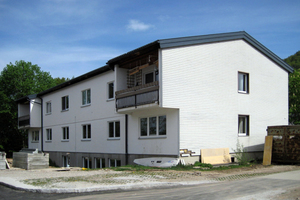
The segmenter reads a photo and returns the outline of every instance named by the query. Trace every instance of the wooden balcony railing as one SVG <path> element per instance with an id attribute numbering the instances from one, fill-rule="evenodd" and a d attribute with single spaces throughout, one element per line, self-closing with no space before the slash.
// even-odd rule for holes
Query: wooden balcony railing
<path id="1" fill-rule="evenodd" d="M 158 102 L 159 98 L 159 85 L 158 81 L 156 81 L 151 83 L 122 90 L 116 92 L 116 107 L 117 109 L 131 107 L 136 107 L 140 105 L 150 104 L 151 103 Z"/>

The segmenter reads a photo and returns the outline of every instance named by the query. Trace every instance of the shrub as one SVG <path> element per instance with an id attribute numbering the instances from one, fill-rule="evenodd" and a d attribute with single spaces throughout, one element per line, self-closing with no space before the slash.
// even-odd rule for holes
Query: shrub
<path id="1" fill-rule="evenodd" d="M 233 150 L 235 154 L 235 158 L 236 158 L 239 165 L 247 165 L 250 160 L 246 150 L 243 145 L 244 144 L 240 144 L 239 140 L 237 140 L 236 150 L 233 149 Z"/>

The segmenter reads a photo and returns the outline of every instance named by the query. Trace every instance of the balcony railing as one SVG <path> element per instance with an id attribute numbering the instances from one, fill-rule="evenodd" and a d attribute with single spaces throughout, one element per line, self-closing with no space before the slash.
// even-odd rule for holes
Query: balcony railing
<path id="1" fill-rule="evenodd" d="M 159 98 L 159 85 L 158 81 L 156 81 L 151 83 L 143 85 L 122 90 L 116 92 L 116 108 L 118 109 L 130 107 L 136 107 L 142 105 L 158 102 Z"/>
<path id="2" fill-rule="evenodd" d="M 30 115 L 26 115 L 26 116 L 19 117 L 18 120 L 19 127 L 25 126 L 29 126 L 30 124 Z"/>

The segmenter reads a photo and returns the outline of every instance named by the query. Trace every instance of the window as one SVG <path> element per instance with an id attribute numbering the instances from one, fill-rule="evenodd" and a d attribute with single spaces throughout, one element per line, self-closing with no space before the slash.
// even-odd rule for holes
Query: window
<path id="1" fill-rule="evenodd" d="M 241 136 L 249 136 L 249 116 L 245 115 L 239 115 L 238 118 L 238 135 Z"/>
<path id="2" fill-rule="evenodd" d="M 39 140 L 39 131 L 32 131 L 32 142 L 38 142 Z"/>
<path id="3" fill-rule="evenodd" d="M 51 114 L 52 110 L 51 106 L 51 102 L 47 102 L 46 105 L 46 114 Z"/>
<path id="4" fill-rule="evenodd" d="M 103 158 L 95 158 L 95 168 L 105 168 L 105 159 Z"/>
<path id="5" fill-rule="evenodd" d="M 66 96 L 62 97 L 62 111 L 68 110 L 69 108 L 69 96 Z"/>
<path id="6" fill-rule="evenodd" d="M 86 168 L 92 168 L 92 159 L 88 157 L 83 157 L 83 167 Z"/>
<path id="7" fill-rule="evenodd" d="M 52 129 L 46 129 L 46 135 L 47 133 L 46 137 L 47 141 L 52 141 Z"/>
<path id="8" fill-rule="evenodd" d="M 166 115 L 162 115 L 164 116 L 158 116 L 145 118 L 141 118 L 140 121 L 140 135 L 143 136 L 162 136 L 166 135 Z"/>
<path id="9" fill-rule="evenodd" d="M 154 72 L 150 72 L 152 73 L 148 73 L 144 75 L 145 79 L 145 84 L 154 82 Z"/>
<path id="10" fill-rule="evenodd" d="M 120 136 L 120 122 L 118 121 L 114 121 L 116 122 L 109 122 L 109 138 L 119 138 Z"/>
<path id="11" fill-rule="evenodd" d="M 82 105 L 87 105 L 91 104 L 91 90 L 89 89 L 82 91 Z"/>
<path id="12" fill-rule="evenodd" d="M 112 82 L 110 83 L 108 83 L 108 99 L 113 99 L 114 97 L 114 83 Z"/>
<path id="13" fill-rule="evenodd" d="M 82 130 L 83 136 L 82 134 L 82 139 L 91 139 L 91 125 L 90 124 L 88 125 L 84 125 L 82 126 Z"/>
<path id="14" fill-rule="evenodd" d="M 249 93 L 249 74 L 246 73 L 238 72 L 238 91 L 242 93 Z"/>
<path id="15" fill-rule="evenodd" d="M 63 162 L 63 167 L 69 167 L 70 165 L 70 161 L 69 156 L 62 156 Z"/>
<path id="16" fill-rule="evenodd" d="M 116 167 L 121 166 L 121 160 L 113 159 L 109 159 L 109 167 Z"/>
<path id="17" fill-rule="evenodd" d="M 62 140 L 69 140 L 69 127 L 63 127 L 62 130 Z"/>

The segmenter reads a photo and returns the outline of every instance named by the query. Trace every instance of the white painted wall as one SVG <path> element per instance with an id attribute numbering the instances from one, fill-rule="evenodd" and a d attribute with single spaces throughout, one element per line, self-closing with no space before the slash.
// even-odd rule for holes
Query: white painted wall
<path id="1" fill-rule="evenodd" d="M 30 102 L 30 125 L 31 129 L 33 127 L 39 127 L 40 129 L 41 125 L 41 100 L 37 98 L 35 99 L 31 99 Z"/>
<path id="2" fill-rule="evenodd" d="M 41 150 L 41 129 L 32 129 L 31 127 L 28 131 L 28 148 L 31 149 L 37 149 Z M 32 131 L 39 131 L 39 139 L 38 143 L 37 141 L 32 141 Z"/>
<path id="3" fill-rule="evenodd" d="M 27 116 L 25 115 L 30 115 L 30 105 L 28 104 L 20 104 L 19 102 L 18 107 L 18 117 Z"/>
<path id="4" fill-rule="evenodd" d="M 117 67 L 119 66 L 117 64 L 114 69 L 115 71 L 115 91 L 117 91 L 127 89 L 127 69 Z"/>
<path id="5" fill-rule="evenodd" d="M 52 141 L 44 143 L 44 151 L 83 152 L 112 153 L 125 153 L 125 116 L 121 114 L 117 114 L 115 111 L 115 100 L 108 100 L 107 83 L 113 81 L 115 77 L 114 71 L 109 71 L 79 83 L 43 96 L 44 105 L 44 110 L 46 110 L 46 102 L 51 101 L 52 107 L 52 112 L 50 115 L 44 114 L 44 138 L 46 138 L 46 129 L 52 128 Z M 116 140 L 110 140 L 108 136 L 108 121 L 116 121 L 116 120 L 120 121 L 121 131 L 121 137 Z M 82 101 L 81 92 L 86 89 L 91 89 L 91 105 L 87 106 L 82 106 Z M 91 123 L 91 141 L 82 140 L 82 125 Z M 69 95 L 69 111 L 61 111 L 61 97 L 65 96 Z M 68 142 L 62 141 L 62 127 L 69 126 L 70 137 Z"/>
<path id="6" fill-rule="evenodd" d="M 128 134 L 129 138 L 128 145 L 128 154 L 142 154 L 173 155 L 178 155 L 179 151 L 179 122 L 178 109 L 165 109 L 160 108 L 156 109 L 148 109 L 137 111 L 128 116 Z M 167 132 L 166 137 L 156 137 L 140 138 L 140 118 L 148 117 L 161 116 L 166 114 L 167 128 Z"/>
<path id="7" fill-rule="evenodd" d="M 199 45 L 177 48 L 164 49 L 160 52 L 162 60 L 160 68 L 161 88 L 161 106 L 165 108 L 180 108 L 179 114 L 180 122 L 180 148 L 186 148 L 194 151 L 199 154 L 201 148 L 216 148 L 229 147 L 231 152 L 236 148 L 237 139 L 245 146 L 253 147 L 260 144 L 264 143 L 264 138 L 267 134 L 266 130 L 267 126 L 276 125 L 288 125 L 288 73 L 259 52 L 247 43 L 242 40 L 233 41 Z M 238 137 L 238 114 L 250 115 L 250 137 Z M 237 85 L 238 71 L 249 73 L 250 81 L 250 94 L 240 94 L 237 90 Z"/>

